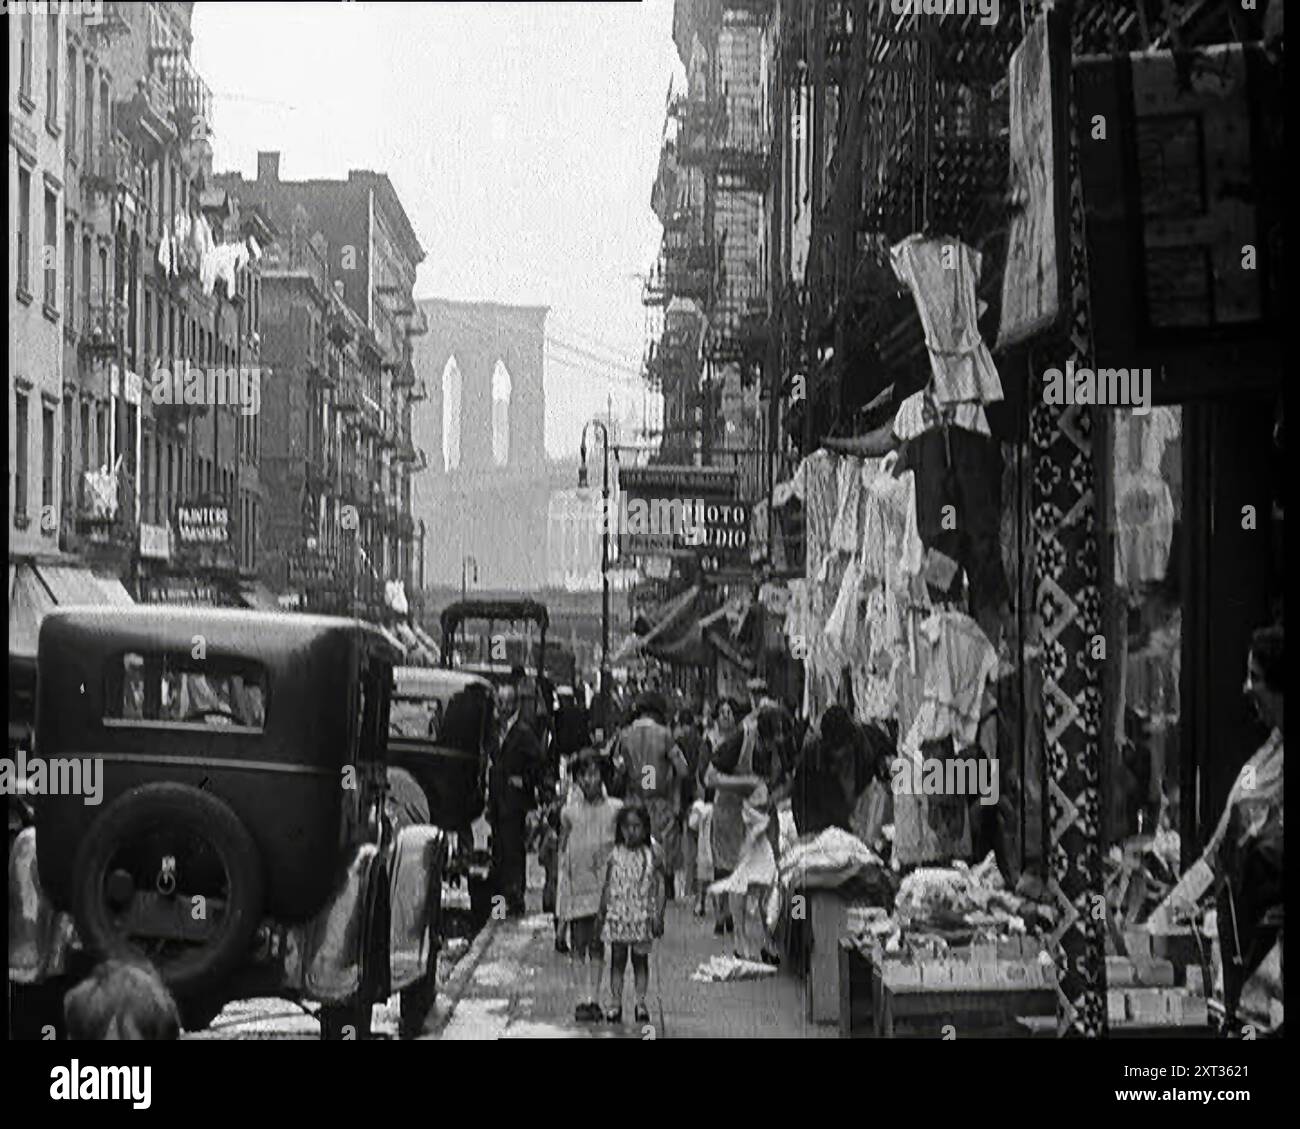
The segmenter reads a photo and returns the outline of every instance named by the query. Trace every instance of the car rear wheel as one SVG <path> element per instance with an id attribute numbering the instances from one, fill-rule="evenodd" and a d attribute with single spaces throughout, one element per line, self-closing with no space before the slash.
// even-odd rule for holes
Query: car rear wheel
<path id="1" fill-rule="evenodd" d="M 98 816 L 77 851 L 74 872 L 73 910 L 85 941 L 97 955 L 141 955 L 151 960 L 172 992 L 181 999 L 218 996 L 230 973 L 245 959 L 264 907 L 264 875 L 254 840 L 233 810 L 215 795 L 175 782 L 143 785 L 121 795 Z"/>

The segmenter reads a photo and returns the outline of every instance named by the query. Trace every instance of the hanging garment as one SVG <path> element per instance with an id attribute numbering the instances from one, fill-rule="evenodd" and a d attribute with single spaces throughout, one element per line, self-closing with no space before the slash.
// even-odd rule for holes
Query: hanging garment
<path id="1" fill-rule="evenodd" d="M 800 650 L 809 635 L 808 624 L 809 620 L 808 593 L 807 583 L 802 577 L 788 581 L 789 599 L 785 620 L 785 635 L 793 650 L 797 644 Z"/>
<path id="2" fill-rule="evenodd" d="M 976 742 L 986 686 L 997 677 L 999 663 L 996 650 L 978 624 L 965 613 L 949 610 L 935 612 L 922 623 L 920 631 L 922 648 L 926 653 L 926 675 L 920 707 L 900 747 L 914 753 L 927 743 L 951 738 L 958 751 L 968 749 Z"/>
<path id="3" fill-rule="evenodd" d="M 838 470 L 839 457 L 820 449 L 804 461 L 805 481 L 805 532 L 807 548 L 806 575 L 810 583 L 819 584 L 824 581 L 831 548 L 831 536 L 837 510 Z"/>
<path id="4" fill-rule="evenodd" d="M 225 283 L 227 298 L 233 298 L 237 291 L 237 272 L 248 264 L 249 254 L 245 243 L 240 243 L 226 243 L 215 246 L 212 250 L 213 271 L 215 278 Z"/>
<path id="5" fill-rule="evenodd" d="M 1116 525 L 1115 532 L 1115 575 L 1118 586 L 1131 589 L 1142 583 L 1163 581 L 1166 575 L 1174 528 L 1175 512 L 1169 485 L 1158 474 L 1143 470 L 1117 476 L 1115 486 Z"/>
<path id="6" fill-rule="evenodd" d="M 200 287 L 205 295 L 212 295 L 215 286 L 216 276 L 216 261 L 214 255 L 215 248 L 210 227 L 205 217 L 200 215 L 195 218 L 192 231 L 191 244 L 196 256 Z"/>
<path id="7" fill-rule="evenodd" d="M 830 541 L 832 550 L 847 553 L 856 553 L 860 546 L 860 524 L 862 504 L 863 460 L 852 457 L 842 457 L 837 472 L 837 486 L 836 516 L 832 527 Z"/>
<path id="8" fill-rule="evenodd" d="M 911 610 L 914 605 L 928 606 L 928 596 L 919 576 L 924 550 L 918 533 L 914 473 L 906 470 L 895 478 L 892 473 L 878 473 L 867 490 L 861 560 L 864 574 L 881 583 L 885 612 L 876 645 L 889 646 L 907 639 L 911 633 Z M 882 469 L 889 472 L 897 461 L 892 454 L 882 461 Z"/>
<path id="9" fill-rule="evenodd" d="M 1002 460 L 998 444 L 990 438 L 961 427 L 940 426 L 907 441 L 900 452 L 898 466 L 915 472 L 918 536 L 926 548 L 938 550 L 959 563 L 969 577 L 976 608 L 999 606 L 1007 597 L 1007 582 L 1002 564 L 1001 527 Z"/>
<path id="10" fill-rule="evenodd" d="M 841 657 L 841 665 L 847 662 L 857 644 L 859 619 L 858 608 L 858 599 L 862 591 L 862 568 L 851 558 L 844 570 L 844 579 L 840 579 L 840 592 L 821 632 Z"/>
<path id="11" fill-rule="evenodd" d="M 899 407 L 892 428 L 894 435 L 901 441 L 913 439 L 925 432 L 946 423 L 991 437 L 991 430 L 983 406 L 977 402 L 940 403 L 925 389 L 906 398 Z"/>
<path id="12" fill-rule="evenodd" d="M 1127 709 L 1132 709 L 1153 723 L 1174 724 L 1179 719 L 1181 704 L 1180 684 L 1181 666 L 1181 609 L 1175 609 L 1170 623 L 1152 632 L 1144 649 L 1128 652 L 1122 668 L 1124 676 L 1122 701 Z"/>
<path id="13" fill-rule="evenodd" d="M 935 398 L 942 402 L 965 401 L 990 402 L 1003 399 L 1001 382 L 992 357 L 979 332 L 977 322 L 980 309 L 975 295 L 982 262 L 980 253 L 956 239 L 925 238 L 913 234 L 891 249 L 891 262 L 896 276 L 909 287 L 916 302 L 929 352 Z"/>
<path id="14" fill-rule="evenodd" d="M 158 265 L 165 277 L 173 274 L 173 259 L 170 233 L 164 230 L 159 240 L 157 259 Z"/>

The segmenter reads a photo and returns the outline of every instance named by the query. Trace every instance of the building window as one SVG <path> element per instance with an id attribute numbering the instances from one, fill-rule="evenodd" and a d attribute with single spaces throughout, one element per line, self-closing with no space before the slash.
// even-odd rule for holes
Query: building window
<path id="1" fill-rule="evenodd" d="M 166 445 L 166 496 L 164 500 L 160 519 L 162 523 L 169 521 L 168 516 L 171 512 L 174 499 L 178 489 L 175 453 L 173 444 L 169 441 Z"/>
<path id="2" fill-rule="evenodd" d="M 92 253 L 90 236 L 87 234 L 82 237 L 82 273 L 81 277 L 82 297 L 81 301 L 83 330 L 88 332 L 90 328 L 91 314 Z"/>
<path id="3" fill-rule="evenodd" d="M 84 75 L 84 121 L 83 126 L 85 163 L 88 171 L 92 167 L 94 156 L 94 134 L 93 127 L 94 91 L 94 67 L 89 63 L 85 66 Z"/>
<path id="4" fill-rule="evenodd" d="M 146 370 L 150 367 L 150 361 L 152 349 L 153 315 L 153 304 L 152 293 L 145 288 L 144 297 L 143 346 Z"/>
<path id="5" fill-rule="evenodd" d="M 45 242 L 42 252 L 44 267 L 44 304 L 51 309 L 55 309 L 57 300 L 58 211 L 57 196 L 47 189 L 44 195 L 44 211 L 45 219 L 44 230 Z"/>
<path id="6" fill-rule="evenodd" d="M 47 18 L 46 81 L 46 123 L 51 130 L 57 129 L 58 105 L 58 65 L 60 54 L 59 16 L 51 13 Z"/>
<path id="7" fill-rule="evenodd" d="M 76 111 L 77 113 L 76 80 L 77 72 L 75 47 L 70 44 L 67 48 L 67 67 L 66 71 L 68 87 L 67 94 L 66 129 L 67 133 L 66 140 L 67 151 L 75 156 L 75 148 L 77 124 Z"/>
<path id="8" fill-rule="evenodd" d="M 108 150 L 110 134 L 109 95 L 109 85 L 106 79 L 101 79 L 100 86 L 100 111 L 99 118 L 100 150 L 106 157 Z"/>
<path id="9" fill-rule="evenodd" d="M 75 328 L 74 312 L 75 308 L 75 231 L 72 222 L 67 222 L 64 229 L 64 311 L 69 328 Z"/>
<path id="10" fill-rule="evenodd" d="M 106 334 L 110 329 L 112 325 L 110 306 L 112 299 L 109 287 L 108 258 L 107 248 L 101 247 L 99 251 L 99 299 L 103 307 L 101 314 L 101 328 Z"/>
<path id="11" fill-rule="evenodd" d="M 30 11 L 23 14 L 21 22 L 20 71 L 20 95 L 30 102 L 31 98 L 31 84 L 33 64 L 33 20 Z"/>
<path id="12" fill-rule="evenodd" d="M 42 414 L 42 508 L 51 507 L 55 505 L 55 464 L 56 431 L 55 406 L 44 403 Z"/>
<path id="13" fill-rule="evenodd" d="M 80 410 L 81 446 L 81 468 L 83 472 L 91 468 L 91 446 L 92 426 L 91 403 L 83 400 Z"/>
<path id="14" fill-rule="evenodd" d="M 15 397 L 15 461 L 14 484 L 14 512 L 16 518 L 25 520 L 27 516 L 28 477 L 29 473 L 29 420 L 28 416 L 29 398 L 26 392 L 17 391 Z"/>
<path id="15" fill-rule="evenodd" d="M 97 406 L 96 413 L 96 439 L 97 451 L 96 468 L 109 468 L 109 457 L 108 442 L 109 438 L 108 415 L 108 406 L 102 403 Z"/>
<path id="16" fill-rule="evenodd" d="M 71 505 L 74 494 L 73 485 L 73 453 L 75 449 L 74 434 L 75 418 L 74 401 L 71 395 L 64 397 L 63 408 L 63 440 L 61 456 L 62 505 L 65 510 Z"/>
<path id="17" fill-rule="evenodd" d="M 18 222 L 16 234 L 17 276 L 17 292 L 21 295 L 30 293 L 31 205 L 31 171 L 20 167 L 18 171 Z"/>

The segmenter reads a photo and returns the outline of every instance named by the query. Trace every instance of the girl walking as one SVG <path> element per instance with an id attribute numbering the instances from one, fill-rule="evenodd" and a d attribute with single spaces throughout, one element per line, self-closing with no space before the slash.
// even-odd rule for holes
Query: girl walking
<path id="1" fill-rule="evenodd" d="M 581 982 L 575 1014 L 576 1021 L 598 1021 L 603 1017 L 598 1000 L 603 960 L 603 948 L 597 923 L 609 857 L 615 842 L 615 821 L 622 804 L 605 793 L 599 759 L 593 749 L 583 749 L 574 760 L 573 771 L 577 784 L 560 814 L 557 916 L 563 929 L 567 927 L 570 952 Z"/>
<path id="2" fill-rule="evenodd" d="M 663 936 L 666 884 L 662 856 L 651 842 L 649 816 L 639 806 L 625 806 L 617 814 L 615 824 L 615 844 L 608 862 L 598 917 L 603 924 L 603 937 L 611 946 L 611 1005 L 605 1016 L 612 1024 L 621 1022 L 626 963 L 630 960 L 633 968 L 635 999 L 634 1019 L 640 1023 L 649 1022 L 650 1017 L 646 1001 L 649 978 L 649 959 L 654 939 Z"/>

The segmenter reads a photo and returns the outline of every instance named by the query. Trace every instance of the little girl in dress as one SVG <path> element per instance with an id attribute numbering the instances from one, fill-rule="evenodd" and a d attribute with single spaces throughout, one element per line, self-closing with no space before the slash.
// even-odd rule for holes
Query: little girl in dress
<path id="1" fill-rule="evenodd" d="M 649 977 L 649 959 L 654 939 L 663 936 L 666 885 L 662 857 L 651 841 L 649 817 L 643 808 L 631 804 L 619 810 L 615 826 L 615 844 L 607 865 L 599 912 L 604 938 L 611 946 L 611 966 L 610 981 L 612 1003 L 605 1016 L 610 1023 L 621 1023 L 625 968 L 630 956 L 633 969 L 636 1003 L 634 1015 L 637 1022 L 646 1023 L 650 1018 L 646 1000 Z"/>

